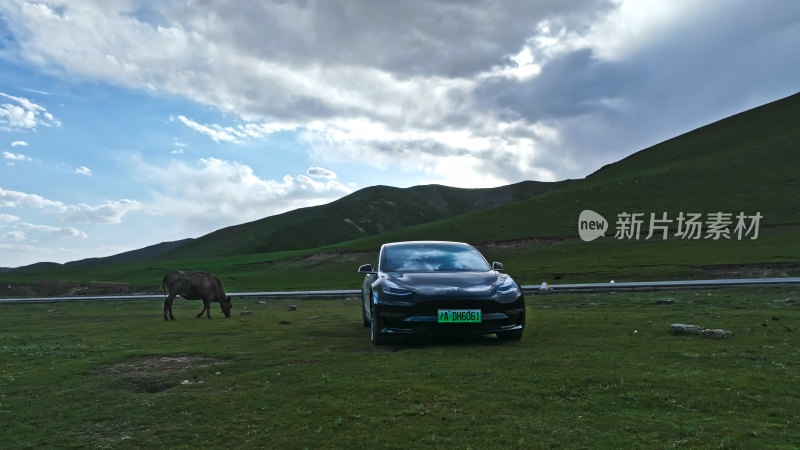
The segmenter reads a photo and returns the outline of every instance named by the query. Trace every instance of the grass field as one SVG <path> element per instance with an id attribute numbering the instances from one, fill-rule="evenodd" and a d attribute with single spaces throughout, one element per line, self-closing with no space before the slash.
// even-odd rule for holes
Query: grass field
<path id="1" fill-rule="evenodd" d="M 224 319 L 217 308 L 213 320 L 194 319 L 200 303 L 179 300 L 175 305 L 176 322 L 163 322 L 160 301 L 11 305 L 0 305 L 0 397 L 0 448 L 195 448 L 199 447 L 332 448 L 795 448 L 800 440 L 800 305 L 800 288 L 777 287 L 730 290 L 696 290 L 605 294 L 564 294 L 528 297 L 528 326 L 521 342 L 501 343 L 493 338 L 416 340 L 386 347 L 373 347 L 360 323 L 359 301 L 235 301 L 233 319 Z M 679 322 L 732 331 L 726 340 L 670 335 L 669 324 Z"/>
<path id="2" fill-rule="evenodd" d="M 755 266 L 769 264 L 785 265 L 790 268 L 780 273 L 760 273 L 748 271 L 735 275 L 739 278 L 767 276 L 800 276 L 800 256 L 796 250 L 798 243 L 798 227 L 786 225 L 762 230 L 758 240 L 665 240 L 618 241 L 612 237 L 584 243 L 578 237 L 558 240 L 532 240 L 520 243 L 493 243 L 478 246 L 489 261 L 501 261 L 517 282 L 524 285 L 594 282 L 699 279 L 718 278 L 722 275 L 702 269 L 708 266 L 735 264 Z M 90 270 L 82 268 L 63 268 L 57 273 L 48 274 L 49 279 L 74 280 L 84 283 L 100 280 L 129 282 L 142 291 L 161 292 L 161 280 L 165 273 L 175 269 L 190 269 L 210 272 L 218 275 L 229 292 L 346 289 L 358 289 L 363 278 L 355 272 L 360 265 L 374 262 L 381 242 L 376 240 L 370 247 L 373 251 L 364 251 L 351 247 L 352 242 L 313 250 L 198 259 L 168 260 L 99 266 Z M 35 272 L 31 273 L 0 274 L 0 297 L 26 297 L 25 291 L 8 290 L 3 287 L 21 283 L 35 285 L 44 275 Z M 413 239 L 425 236 L 402 236 Z M 447 236 L 431 236 L 445 240 Z"/>

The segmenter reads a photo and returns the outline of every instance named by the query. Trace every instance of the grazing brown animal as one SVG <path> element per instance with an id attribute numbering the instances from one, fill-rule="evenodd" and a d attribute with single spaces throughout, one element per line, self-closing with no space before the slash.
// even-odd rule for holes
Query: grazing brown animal
<path id="1" fill-rule="evenodd" d="M 162 282 L 165 298 L 163 306 L 165 320 L 175 320 L 172 311 L 173 300 L 177 294 L 188 300 L 203 300 L 204 309 L 195 317 L 200 318 L 205 312 L 210 320 L 210 302 L 218 302 L 225 316 L 229 318 L 232 306 L 230 297 L 224 293 L 220 280 L 214 275 L 202 272 L 174 271 L 165 275 Z"/>

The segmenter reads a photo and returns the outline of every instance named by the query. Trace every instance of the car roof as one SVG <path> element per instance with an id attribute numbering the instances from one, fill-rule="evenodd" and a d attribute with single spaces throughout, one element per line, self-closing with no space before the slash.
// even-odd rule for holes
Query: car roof
<path id="1" fill-rule="evenodd" d="M 471 245 L 463 242 L 447 241 L 423 240 L 425 241 L 407 241 L 387 243 L 383 244 L 384 247 L 392 246 L 399 246 L 422 245 L 456 245 L 461 246 L 472 247 Z"/>

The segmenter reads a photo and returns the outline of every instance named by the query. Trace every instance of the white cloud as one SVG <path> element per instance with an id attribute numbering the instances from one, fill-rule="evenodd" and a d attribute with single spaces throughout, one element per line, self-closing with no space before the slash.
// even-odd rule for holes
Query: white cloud
<path id="1" fill-rule="evenodd" d="M 77 175 L 88 176 L 92 176 L 92 171 L 88 167 L 82 166 L 78 168 L 73 172 Z"/>
<path id="2" fill-rule="evenodd" d="M 19 217 L 17 216 L 6 214 L 0 214 L 0 224 L 4 223 L 8 223 L 15 222 L 19 220 Z"/>
<path id="3" fill-rule="evenodd" d="M 28 146 L 27 142 L 19 140 L 17 141 L 13 141 L 11 144 L 12 147 L 23 146 Z"/>
<path id="4" fill-rule="evenodd" d="M 73 237 L 88 238 L 87 234 L 73 227 L 57 227 L 27 223 L 24 222 L 15 224 L 15 228 L 23 230 L 38 231 L 40 232 L 56 234 L 69 237 Z"/>
<path id="5" fill-rule="evenodd" d="M 636 0 L 618 0 L 618 7 L 591 24 L 587 34 L 572 34 L 569 39 L 563 39 L 561 44 L 562 50 L 574 50 L 578 48 L 593 48 L 598 57 L 609 60 L 620 60 L 638 49 L 644 48 L 656 41 L 673 38 L 669 35 L 684 22 L 687 17 L 701 17 L 709 13 L 714 14 L 714 9 L 719 6 L 709 2 L 699 2 L 691 0 L 671 0 L 667 2 L 644 2 Z"/>
<path id="6" fill-rule="evenodd" d="M 32 158 L 29 157 L 23 154 L 14 153 L 8 152 L 3 152 L 3 155 L 5 159 L 13 161 L 32 161 Z"/>
<path id="7" fill-rule="evenodd" d="M 286 131 L 291 131 L 300 128 L 298 124 L 289 122 L 285 123 L 271 122 L 258 123 L 252 122 L 238 125 L 236 129 L 237 134 L 241 137 L 261 138 L 271 134 Z"/>
<path id="8" fill-rule="evenodd" d="M 226 142 L 237 142 L 237 137 L 233 134 L 230 128 L 226 129 L 218 125 L 203 125 L 197 122 L 191 120 L 180 114 L 177 119 L 188 127 L 200 133 L 208 136 L 213 140 L 218 143 L 221 141 Z M 172 117 L 169 119 L 173 120 L 176 118 Z"/>
<path id="9" fill-rule="evenodd" d="M 220 143 L 237 143 L 286 129 L 305 134 L 323 163 L 329 159 L 361 161 L 370 150 L 366 163 L 418 171 L 421 166 L 450 181 L 486 185 L 532 177 L 583 176 L 600 166 L 653 143 L 654 137 L 668 137 L 740 110 L 796 92 L 800 8 L 796 3 L 766 0 L 759 2 L 736 1 L 721 7 L 717 2 L 611 0 L 468 2 L 427 1 L 379 2 L 353 0 L 346 9 L 335 2 L 261 2 L 245 9 L 226 1 L 211 0 L 200 2 L 118 2 L 0 3 L 0 10 L 20 61 L 75 77 L 185 98 L 235 116 L 235 125 L 205 124 L 180 114 L 172 119 Z M 27 128 L 46 112 L 9 95 L 4 120 Z M 550 142 L 537 131 L 545 126 L 563 138 Z M 505 174 L 493 168 L 500 161 L 513 163 Z"/>
<path id="10" fill-rule="evenodd" d="M 324 204 L 352 192 L 351 188 L 333 179 L 316 180 L 304 174 L 294 176 L 286 175 L 280 180 L 269 180 L 259 177 L 250 166 L 237 162 L 227 161 L 215 158 L 201 159 L 192 164 L 180 161 L 172 161 L 168 164 L 151 164 L 135 158 L 139 167 L 139 171 L 153 183 L 152 201 L 142 203 L 142 210 L 157 215 L 170 215 L 181 221 L 184 232 L 204 233 L 213 231 L 221 227 L 258 219 L 302 207 Z"/>
<path id="11" fill-rule="evenodd" d="M 0 97 L 10 100 L 10 102 L 0 104 L 0 129 L 7 130 L 19 130 L 34 129 L 38 126 L 60 126 L 60 121 L 47 111 L 45 107 L 35 103 L 27 98 L 13 96 L 0 91 Z"/>
<path id="12" fill-rule="evenodd" d="M 382 169 L 390 167 L 409 172 L 425 174 L 429 182 L 462 187 L 487 187 L 505 184 L 511 179 L 534 179 L 542 181 L 554 181 L 558 178 L 552 162 L 545 157 L 547 147 L 560 141 L 558 129 L 540 124 L 528 125 L 523 122 L 504 122 L 488 116 L 481 123 L 468 130 L 433 131 L 421 129 L 408 129 L 404 131 L 394 131 L 383 124 L 358 120 L 339 121 L 317 130 L 307 130 L 300 134 L 300 139 L 310 147 L 313 159 L 324 162 L 344 162 L 353 160 Z"/>
<path id="13" fill-rule="evenodd" d="M 14 253 L 19 252 L 18 255 L 23 255 L 38 249 L 35 247 L 30 245 L 22 244 L 0 244 L 0 249 L 4 250 L 4 253 Z M 24 240 L 25 238 L 24 232 L 20 234 L 16 234 L 9 236 L 5 236 L 9 239 L 14 240 L 19 240 L 15 237 L 22 237 Z M 22 264 L 30 264 L 36 261 L 27 261 Z"/>
<path id="14" fill-rule="evenodd" d="M 107 202 L 98 206 L 92 206 L 85 204 L 70 205 L 62 207 L 59 214 L 62 221 L 73 223 L 96 224 L 116 224 L 121 223 L 123 218 L 127 213 L 141 209 L 141 203 L 133 200 L 124 199 L 119 201 Z"/>
<path id="15" fill-rule="evenodd" d="M 126 199 L 111 201 L 95 206 L 84 204 L 69 205 L 59 201 L 49 200 L 35 194 L 29 194 L 17 191 L 5 190 L 0 187 L 0 206 L 18 208 L 26 208 L 43 209 L 48 213 L 56 215 L 61 221 L 69 223 L 96 224 L 116 224 L 121 223 L 124 216 L 130 212 L 140 210 L 142 205 L 138 201 Z M 0 222 L 17 221 L 18 217 L 4 214 L 0 214 Z"/>
<path id="16" fill-rule="evenodd" d="M 35 194 L 29 194 L 17 191 L 7 190 L 0 188 L 0 206 L 13 207 L 49 208 L 59 209 L 65 206 L 62 202 L 52 201 Z"/>
<path id="17" fill-rule="evenodd" d="M 335 172 L 321 167 L 311 167 L 307 170 L 307 174 L 311 177 L 316 178 L 330 179 L 334 179 L 338 176 Z"/>
<path id="18" fill-rule="evenodd" d="M 25 241 L 27 237 L 25 233 L 21 231 L 15 230 L 14 231 L 10 231 L 5 234 L 4 237 L 9 240 L 18 241 Z"/>
<path id="19" fill-rule="evenodd" d="M 237 124 L 235 127 L 229 126 L 224 127 L 218 124 L 201 124 L 181 115 L 176 116 L 171 116 L 169 121 L 175 121 L 176 119 L 188 127 L 200 133 L 208 136 L 216 142 L 225 142 L 238 143 L 250 138 L 262 138 L 266 136 L 277 132 L 293 130 L 299 127 L 298 125 L 289 123 L 262 123 L 250 122 L 242 124 Z M 175 139 L 175 146 L 185 146 L 185 144 L 181 144 Z"/>
<path id="20" fill-rule="evenodd" d="M 169 153 L 177 155 L 183 154 L 185 150 L 184 149 L 189 146 L 188 145 L 179 141 L 178 137 L 173 137 L 173 144 L 175 148 Z M 173 121 L 175 121 L 173 117 L 169 118 Z"/>
<path id="21" fill-rule="evenodd" d="M 467 133 L 485 117 L 471 117 L 465 101 L 477 81 L 435 72 L 442 62 L 440 56 L 428 61 L 422 73 L 407 73 L 402 46 L 382 46 L 390 52 L 385 57 L 396 60 L 388 67 L 381 67 L 379 59 L 359 62 L 349 56 L 319 64 L 319 44 L 329 48 L 330 42 L 319 42 L 291 58 L 275 57 L 286 50 L 269 39 L 260 39 L 258 44 L 242 46 L 237 40 L 255 27 L 263 28 L 255 18 L 281 12 L 281 8 L 264 4 L 242 18 L 243 24 L 220 22 L 211 27 L 192 11 L 158 10 L 165 22 L 145 23 L 125 11 L 101 10 L 87 5 L 65 7 L 60 12 L 43 5 L 24 7 L 14 15 L 20 19 L 14 25 L 33 31 L 26 43 L 26 57 L 52 61 L 80 75 L 136 87 L 152 86 L 234 114 L 246 122 L 232 125 L 205 124 L 180 114 L 170 118 L 218 142 L 235 143 L 281 131 L 305 129 L 323 135 L 340 135 L 332 138 L 337 144 L 332 151 L 365 141 L 365 134 L 374 134 L 372 127 L 388 131 L 388 136 L 414 136 L 389 146 L 404 147 L 404 154 L 394 155 L 384 151 L 381 160 L 410 160 L 420 152 L 403 143 L 420 140 L 431 130 L 452 129 L 461 134 Z M 451 66 L 472 65 L 477 54 L 460 48 L 449 41 L 440 41 L 453 49 L 442 53 L 443 58 L 460 58 Z M 421 22 L 419 31 L 424 34 L 454 33 L 463 37 L 463 33 Z M 70 36 L 70 46 L 47 38 L 53 35 Z M 417 14 L 415 7 L 400 5 L 398 14 Z M 476 18 L 465 5 L 465 11 L 451 10 L 471 21 Z M 325 6 L 319 5 L 307 12 L 322 17 Z M 528 27 L 516 22 L 507 26 L 517 32 Z M 490 45 L 500 51 L 506 43 L 486 41 Z M 287 4 L 284 12 L 296 14 L 296 5 Z M 502 61 L 503 53 L 482 57 Z M 394 16 L 381 16 L 381 20 L 396 21 Z M 448 123 L 454 120 L 463 122 L 454 127 Z M 364 46 L 360 37 L 353 42 Z M 401 70 L 406 73 L 394 73 L 391 69 Z M 435 10 L 442 5 L 428 5 Z M 514 15 L 510 9 L 502 14 Z M 338 46 L 329 49 L 339 53 Z M 351 136 L 341 136 L 343 130 Z"/>

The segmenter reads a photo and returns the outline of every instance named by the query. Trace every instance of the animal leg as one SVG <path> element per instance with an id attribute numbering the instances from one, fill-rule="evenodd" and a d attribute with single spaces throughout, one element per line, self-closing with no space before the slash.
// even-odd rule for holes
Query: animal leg
<path id="1" fill-rule="evenodd" d="M 209 320 L 211 318 L 210 315 L 210 302 L 205 300 L 203 300 L 203 308 L 200 313 L 197 314 L 196 318 L 198 318 L 202 317 L 203 313 L 207 312 Z"/>
<path id="2" fill-rule="evenodd" d="M 165 298 L 164 303 L 164 317 L 165 321 L 175 320 L 172 310 L 172 306 L 174 298 L 175 298 L 175 294 L 171 294 Z"/>

